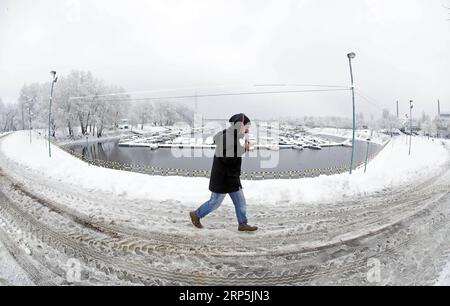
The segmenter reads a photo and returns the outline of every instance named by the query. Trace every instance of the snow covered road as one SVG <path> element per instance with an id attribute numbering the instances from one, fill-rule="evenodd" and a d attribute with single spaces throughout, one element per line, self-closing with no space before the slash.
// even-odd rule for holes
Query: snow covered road
<path id="1" fill-rule="evenodd" d="M 305 205 L 291 201 L 262 202 L 256 205 L 255 197 L 250 196 L 248 211 L 252 222 L 261 226 L 261 230 L 253 234 L 237 233 L 232 206 L 226 204 L 203 222 L 207 229 L 199 230 L 192 227 L 187 215 L 189 203 L 183 203 L 178 199 L 147 199 L 95 188 L 88 189 L 84 184 L 68 184 L 60 177 L 37 170 L 22 161 L 28 159 L 32 160 L 34 152 L 23 152 L 24 156 L 13 158 L 2 145 L 15 134 L 0 139 L 0 240 L 17 254 L 17 262 L 28 275 L 17 278 L 27 284 L 26 277 L 38 286 L 46 281 L 56 284 L 210 284 L 218 285 L 315 284 L 397 285 L 402 284 L 433 284 L 442 279 L 441 272 L 446 266 L 450 251 L 450 168 L 447 149 L 445 158 L 439 159 L 433 167 L 429 166 L 418 175 L 412 175 L 409 181 L 402 180 L 383 189 L 373 187 L 368 194 L 351 193 L 331 201 L 327 197 Z M 443 147 L 434 143 L 429 148 L 438 150 Z M 377 161 L 390 158 L 381 154 Z M 398 176 L 406 175 L 399 170 Z M 277 181 L 274 188 L 283 182 Z"/>

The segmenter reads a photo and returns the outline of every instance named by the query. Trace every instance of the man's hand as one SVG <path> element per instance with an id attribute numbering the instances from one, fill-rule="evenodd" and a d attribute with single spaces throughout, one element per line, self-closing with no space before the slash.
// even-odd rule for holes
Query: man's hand
<path id="1" fill-rule="evenodd" d="M 247 140 L 245 140 L 245 144 L 244 148 L 245 146 L 245 151 L 249 151 L 250 149 L 250 142 Z"/>

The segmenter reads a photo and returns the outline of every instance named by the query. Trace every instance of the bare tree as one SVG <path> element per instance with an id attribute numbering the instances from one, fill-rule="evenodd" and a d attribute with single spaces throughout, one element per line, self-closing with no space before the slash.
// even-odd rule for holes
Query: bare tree
<path id="1" fill-rule="evenodd" d="M 17 105 L 13 105 L 9 104 L 8 105 L 4 105 L 0 99 L 0 131 L 3 132 L 12 131 L 17 130 L 18 120 L 17 121 L 18 110 L 16 106 Z"/>
<path id="2" fill-rule="evenodd" d="M 129 116 L 132 122 L 140 125 L 140 129 L 143 130 L 144 124 L 151 122 L 153 114 L 154 108 L 152 103 L 148 100 L 144 100 L 133 104 L 133 106 L 131 109 Z"/>
<path id="3" fill-rule="evenodd" d="M 124 90 L 115 86 L 106 86 L 101 80 L 94 78 L 90 72 L 77 71 L 73 71 L 68 75 L 59 77 L 58 83 L 54 91 L 51 121 L 51 135 L 56 136 L 57 129 L 67 128 L 69 137 L 75 137 L 75 127 L 79 127 L 83 136 L 90 132 L 100 136 L 105 126 L 117 122 L 119 117 L 123 115 L 127 109 L 126 103 L 120 103 L 117 101 L 103 100 L 102 95 L 113 92 L 124 92 Z M 50 88 L 50 83 L 36 84 L 26 85 L 22 87 L 19 99 L 19 103 L 16 107 L 20 114 L 23 106 L 25 113 L 21 116 L 22 120 L 27 116 L 26 108 L 29 107 L 28 117 L 32 116 L 36 126 L 43 127 L 48 127 L 48 108 Z M 76 96 L 87 97 L 80 99 L 69 99 Z M 122 96 L 128 98 L 127 94 Z"/>
<path id="4" fill-rule="evenodd" d="M 25 129 L 25 121 L 27 122 L 29 130 L 31 129 L 38 107 L 38 102 L 40 98 L 41 94 L 40 84 L 36 83 L 31 84 L 23 86 L 20 92 L 19 101 L 21 115 L 22 125 L 22 129 Z"/>

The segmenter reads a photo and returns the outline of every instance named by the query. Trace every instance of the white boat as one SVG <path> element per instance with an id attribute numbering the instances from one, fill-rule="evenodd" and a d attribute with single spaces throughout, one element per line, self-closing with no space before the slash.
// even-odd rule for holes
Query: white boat
<path id="1" fill-rule="evenodd" d="M 213 145 L 214 143 L 213 137 L 211 136 L 209 137 L 207 137 L 204 143 L 207 145 Z"/>
<path id="2" fill-rule="evenodd" d="M 317 150 L 321 150 L 322 148 L 321 146 L 317 145 L 307 145 L 304 147 L 311 149 Z"/>
<path id="3" fill-rule="evenodd" d="M 255 143 L 256 143 L 256 138 L 253 134 L 249 133 L 248 133 L 246 137 L 248 141 Z"/>
<path id="4" fill-rule="evenodd" d="M 181 144 L 190 144 L 190 138 L 188 138 L 182 137 Z"/>
<path id="5" fill-rule="evenodd" d="M 278 144 L 276 143 L 271 143 L 273 144 L 269 144 L 268 147 L 269 150 L 278 151 L 280 148 Z"/>
<path id="6" fill-rule="evenodd" d="M 174 144 L 181 144 L 183 140 L 183 138 L 182 137 L 178 137 L 176 138 L 171 142 Z"/>
<path id="7" fill-rule="evenodd" d="M 279 141 L 279 145 L 287 145 L 291 144 L 288 139 L 282 136 L 280 136 Z"/>
<path id="8" fill-rule="evenodd" d="M 343 143 L 342 141 L 342 146 L 347 147 L 352 147 L 352 141 L 349 139 L 345 140 Z"/>
<path id="9" fill-rule="evenodd" d="M 293 145 L 302 146 L 300 147 L 305 147 L 305 142 L 303 140 L 297 139 L 291 139 Z"/>

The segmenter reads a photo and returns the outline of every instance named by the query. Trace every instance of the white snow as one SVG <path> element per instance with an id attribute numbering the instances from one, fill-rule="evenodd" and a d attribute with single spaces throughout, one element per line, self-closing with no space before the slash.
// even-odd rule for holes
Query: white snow
<path id="1" fill-rule="evenodd" d="M 408 156 L 408 146 L 405 142 L 405 137 L 400 136 L 395 138 L 385 148 L 368 166 L 367 173 L 363 173 L 363 169 L 357 169 L 351 176 L 347 173 L 309 178 L 284 180 L 243 181 L 244 190 L 248 202 L 270 205 L 276 205 L 281 202 L 304 205 L 322 202 L 336 202 L 351 196 L 367 194 L 387 188 L 398 186 L 431 174 L 448 160 L 448 152 L 442 140 L 431 140 L 420 137 L 413 137 L 412 155 Z M 3 139 L 0 149 L 7 156 L 21 166 L 65 184 L 71 184 L 83 187 L 90 192 L 101 191 L 132 198 L 151 199 L 157 201 L 174 200 L 179 201 L 184 205 L 194 208 L 205 201 L 209 196 L 208 186 L 209 180 L 205 178 L 195 178 L 168 176 L 152 176 L 98 167 L 89 165 L 52 145 L 52 157 L 49 158 L 47 145 L 44 139 L 35 137 L 30 145 L 27 132 L 16 132 Z"/>
<path id="2" fill-rule="evenodd" d="M 26 273 L 14 259 L 9 253 L 4 246 L 0 240 L 0 286 L 11 286 L 22 285 L 29 286 L 33 284 L 33 283 L 29 278 Z"/>
<path id="3" fill-rule="evenodd" d="M 381 145 L 382 144 L 389 140 L 390 136 L 374 131 L 365 129 L 363 130 L 356 130 L 355 135 L 355 139 L 365 141 L 369 138 L 371 139 L 370 141 Z M 348 139 L 352 139 L 352 129 L 324 128 L 313 128 L 306 131 L 312 134 L 319 135 L 326 135 L 342 137 Z"/>
<path id="4" fill-rule="evenodd" d="M 140 125 L 133 126 L 133 132 L 140 134 L 149 133 L 149 132 L 153 133 L 158 132 L 163 132 L 167 130 L 167 127 L 163 126 L 154 126 L 146 124 L 143 125 L 143 129 L 141 129 L 141 125 L 139 124 Z"/>
<path id="5" fill-rule="evenodd" d="M 450 286 L 450 258 L 449 258 L 447 263 L 443 270 L 442 270 L 440 275 L 435 285 L 438 286 Z"/>
<path id="6" fill-rule="evenodd" d="M 48 157 L 48 145 L 45 139 L 34 136 L 30 145 L 28 132 L 17 132 L 0 139 L 0 152 L 12 161 L 0 156 L 7 166 L 5 169 L 26 168 L 24 173 L 50 178 L 46 183 L 64 184 L 82 187 L 86 193 L 100 191 L 107 192 L 117 196 L 117 202 L 94 203 L 90 201 L 72 201 L 72 208 L 99 220 L 109 221 L 143 230 L 169 232 L 176 234 L 226 243 L 233 241 L 238 247 L 247 245 L 247 239 L 255 238 L 258 244 L 258 252 L 264 248 L 260 242 L 267 238 L 291 236 L 293 230 L 301 230 L 309 226 L 308 221 L 296 228 L 291 224 L 283 224 L 280 228 L 271 223 L 269 230 L 257 232 L 256 236 L 239 235 L 234 226 L 227 226 L 233 216 L 216 223 L 206 223 L 210 231 L 194 231 L 187 218 L 187 210 L 194 209 L 209 197 L 208 178 L 196 178 L 152 176 L 91 166 L 52 145 L 52 158 Z M 405 141 L 405 137 L 400 136 L 394 138 L 369 165 L 366 173 L 361 169 L 356 170 L 352 176 L 347 173 L 337 175 L 303 179 L 254 181 L 242 181 L 250 209 L 256 207 L 271 216 L 274 212 L 284 220 L 286 214 L 309 205 L 319 205 L 344 200 L 348 197 L 379 191 L 385 188 L 398 188 L 417 179 L 423 179 L 431 175 L 448 160 L 447 143 L 442 140 L 434 140 L 421 137 L 413 137 L 412 154 L 408 157 L 408 146 Z M 26 277 L 25 273 L 0 243 L 0 284 L 27 284 L 32 283 Z M 450 281 L 450 264 L 447 264 L 436 285 L 448 285 Z M 197 262 L 184 260 L 176 263 L 181 269 L 193 270 Z M 32 245 L 24 243 L 21 247 L 25 254 L 32 255 Z M 166 257 L 154 264 L 158 267 L 169 264 L 172 257 Z M 352 237 L 356 232 L 348 232 L 330 240 Z M 299 247 L 297 243 L 280 246 L 287 250 Z M 324 241 L 309 241 L 304 242 L 309 248 Z M 138 210 L 130 198 L 142 199 Z M 246 255 L 256 254 L 257 250 L 246 250 Z M 229 251 L 229 255 L 240 255 L 239 251 Z M 292 216 L 290 222 L 297 224 L 296 216 Z M 268 262 L 269 266 L 280 258 L 272 256 L 273 262 Z M 164 203 L 173 199 L 178 203 Z M 161 212 L 154 208 L 161 204 Z M 179 258 L 186 258 L 186 254 L 181 254 Z M 286 209 L 286 202 L 292 209 Z"/>

